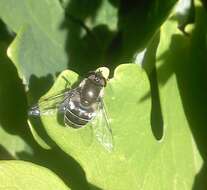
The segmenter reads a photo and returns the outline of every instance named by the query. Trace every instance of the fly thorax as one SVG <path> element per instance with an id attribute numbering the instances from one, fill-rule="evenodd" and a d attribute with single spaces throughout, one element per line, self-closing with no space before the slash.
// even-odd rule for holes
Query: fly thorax
<path id="1" fill-rule="evenodd" d="M 90 82 L 86 82 L 86 83 L 83 87 L 81 91 L 81 104 L 84 106 L 89 106 L 96 102 L 99 97 L 101 89 L 99 85 L 98 87 L 96 84 Z"/>

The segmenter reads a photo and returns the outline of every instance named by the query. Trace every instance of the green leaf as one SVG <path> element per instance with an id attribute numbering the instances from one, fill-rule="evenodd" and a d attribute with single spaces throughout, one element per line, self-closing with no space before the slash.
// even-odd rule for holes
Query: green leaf
<path id="1" fill-rule="evenodd" d="M 19 136 L 18 135 L 10 134 L 6 131 L 4 130 L 3 126 L 0 125 L 0 140 L 1 138 L 0 145 L 0 159 L 9 159 L 13 158 L 18 159 L 19 157 L 18 153 L 24 152 L 30 155 L 32 155 L 33 151 L 31 147 Z"/>
<path id="2" fill-rule="evenodd" d="M 31 136 L 28 129 L 23 127 L 27 126 L 25 114 L 26 114 L 26 98 L 23 86 L 17 74 L 15 67 L 6 55 L 6 51 L 8 46 L 12 39 L 7 30 L 4 24 L 0 20 L 0 159 L 15 159 L 20 158 L 19 153 L 23 152 L 31 155 L 33 151 L 30 145 L 31 140 L 29 140 Z"/>
<path id="3" fill-rule="evenodd" d="M 199 4 L 196 14 L 196 24 L 188 34 L 189 36 L 183 34 L 177 29 L 178 17 L 172 16 L 162 25 L 160 34 L 153 44 L 152 50 L 153 54 L 147 54 L 151 58 L 146 61 L 145 53 L 140 60 L 144 62 L 154 62 L 148 68 L 147 72 L 150 78 L 151 73 L 156 72 L 153 83 L 149 84 L 146 73 L 136 65 L 121 65 L 116 69 L 114 78 L 110 80 L 105 91 L 105 100 L 110 117 L 114 140 L 114 151 L 110 154 L 98 142 L 89 125 L 82 129 L 76 130 L 61 126 L 56 117 L 50 116 L 42 116 L 40 124 L 32 123 L 33 134 L 38 142 L 45 148 L 53 147 L 55 143 L 69 156 L 67 157 L 63 154 L 64 163 L 74 158 L 76 166 L 81 170 L 83 179 L 93 185 L 105 189 L 161 189 L 191 189 L 196 175 L 199 171 L 206 154 L 206 128 L 206 85 L 206 26 L 206 15 Z M 63 19 L 63 11 L 58 1 L 22 1 L 15 7 L 17 1 L 4 1 L 0 2 L 0 16 L 10 29 L 18 33 L 17 37 L 9 49 L 8 54 L 14 62 L 25 84 L 29 85 L 32 96 L 39 97 L 41 92 L 47 91 L 52 82 L 54 75 L 61 70 L 65 69 L 67 65 L 79 74 L 69 71 L 64 71 L 55 83 L 51 90 L 47 95 L 55 93 L 64 88 L 66 83 L 62 76 L 68 79 L 71 84 L 77 82 L 78 75 L 98 66 L 108 64 L 110 67 L 131 60 L 138 49 L 144 46 L 165 19 L 176 1 L 153 1 L 134 4 L 118 4 L 111 1 L 104 1 L 106 6 L 102 7 L 98 5 L 92 6 L 87 14 L 82 16 L 83 20 L 78 27 L 76 22 L 68 23 L 67 19 Z M 155 132 L 160 124 L 149 126 L 153 119 L 154 101 L 154 88 L 153 84 L 157 85 L 157 97 L 161 105 L 160 111 L 163 122 L 163 134 L 158 142 Z M 76 1 L 76 9 L 80 14 L 85 13 L 81 11 L 80 6 L 88 7 L 78 3 L 82 1 Z M 81 176 L 76 173 L 72 177 L 75 182 Z M 94 38 L 101 42 L 101 47 L 98 46 Z M 206 173 L 205 164 L 200 173 Z M 68 29 L 68 35 L 64 34 L 64 29 Z M 104 12 L 109 6 L 111 12 Z M 41 130 L 48 133 L 42 136 Z M 151 104 L 150 94 L 152 94 L 152 109 Z M 201 182 L 198 177 L 195 183 Z M 81 169 L 85 171 L 86 179 Z M 118 11 L 112 6 L 119 7 Z M 110 15 L 114 18 L 110 22 Z M 69 54 L 69 61 L 65 52 Z M 62 153 L 56 146 L 58 152 Z M 47 167 L 52 167 L 48 163 Z M 206 184 L 203 180 L 201 184 Z M 113 33 L 117 29 L 117 33 Z"/>
<path id="4" fill-rule="evenodd" d="M 7 1 L 0 1 L 0 16 L 7 25 L 11 30 L 18 34 L 8 50 L 8 55 L 15 64 L 18 70 L 19 75 L 23 80 L 24 83 L 28 86 L 30 81 L 30 86 L 32 85 L 34 89 L 34 85 L 36 78 L 34 77 L 48 77 L 51 81 L 58 71 L 59 72 L 67 67 L 67 55 L 65 51 L 65 47 L 66 35 L 65 31 L 61 27 L 64 17 L 64 13 L 62 8 L 59 3 L 55 0 L 49 1 L 19 1 L 19 2 L 11 0 Z M 48 81 L 46 81 L 47 85 L 48 86 Z"/>
<path id="5" fill-rule="evenodd" d="M 61 1 L 67 15 L 64 27 L 68 29 L 67 45 L 66 47 L 69 54 L 69 68 L 83 75 L 85 73 L 90 70 L 95 70 L 96 68 L 104 65 L 112 69 L 119 64 L 132 61 L 134 56 L 137 52 L 139 50 L 144 47 L 151 38 L 154 33 L 168 15 L 175 4 L 177 0 L 172 0 L 164 2 L 159 0 L 130 2 L 124 1 L 110 1 L 106 0 L 100 1 L 93 1 L 91 2 L 83 0 L 72 1 L 70 0 Z"/>
<path id="6" fill-rule="evenodd" d="M 176 12 L 177 16 L 178 26 L 180 30 L 187 34 L 187 32 L 185 30 L 185 26 L 189 24 L 194 22 L 195 20 L 195 8 L 194 1 L 190 0 L 182 0 L 178 2 L 178 4 L 176 8 Z"/>
<path id="7" fill-rule="evenodd" d="M 62 180 L 57 177 L 54 173 L 49 170 L 45 168 L 28 162 L 18 161 L 0 161 L 0 189 L 4 189 L 15 190 L 19 189 L 24 190 L 36 190 L 47 189 L 54 190 L 58 189 L 65 190 L 69 190 L 69 188 L 64 184 Z"/>
<path id="8" fill-rule="evenodd" d="M 105 0 L 101 1 L 94 0 L 93 2 L 81 0 L 77 1 L 68 0 L 64 0 L 62 4 L 63 6 L 69 14 L 77 19 L 82 20 L 86 26 L 92 30 L 97 27 L 101 25 L 106 27 L 109 31 L 116 31 L 118 26 L 118 8 L 117 10 L 118 3 L 114 2 L 115 3 L 111 2 Z"/>
<path id="9" fill-rule="evenodd" d="M 191 189 L 193 182 L 193 178 L 200 168 L 201 160 L 195 146 L 190 130 L 184 126 L 187 122 L 179 100 L 174 100 L 177 115 L 180 119 L 181 125 L 177 123 L 174 125 L 175 118 L 173 117 L 173 123 L 166 123 L 164 137 L 158 142 L 153 135 L 150 124 L 150 118 L 151 102 L 150 98 L 146 99 L 145 95 L 149 92 L 149 83 L 146 74 L 138 65 L 126 64 L 118 67 L 115 71 L 114 78 L 110 79 L 105 90 L 105 100 L 110 118 L 114 141 L 114 148 L 112 153 L 108 152 L 96 139 L 89 125 L 84 128 L 76 130 L 72 128 L 65 127 L 60 124 L 56 116 L 41 116 L 42 123 L 49 136 L 56 142 L 58 146 L 68 154 L 77 160 L 83 168 L 90 183 L 102 189 L 152 189 L 156 186 L 159 189 L 173 189 L 173 186 Z M 53 94 L 65 87 L 65 80 L 62 78 L 66 78 L 73 84 L 77 79 L 77 74 L 71 71 L 64 71 L 58 78 L 51 90 L 45 95 Z M 39 126 L 33 126 L 37 131 Z M 183 160 L 184 156 L 189 159 Z M 175 98 L 179 96 L 174 94 Z M 167 114 L 166 119 L 170 117 Z"/>
<path id="10" fill-rule="evenodd" d="M 94 70 L 98 67 L 105 65 L 112 68 L 121 63 L 126 62 L 131 62 L 135 53 L 144 46 L 169 13 L 176 1 L 177 0 L 166 1 L 165 3 L 156 0 L 148 2 L 127 3 L 120 1 L 96 1 L 90 2 L 82 0 L 76 1 L 62 1 L 63 8 L 58 0 L 47 1 L 45 0 L 30 1 L 22 0 L 24 1 L 4 0 L 0 1 L 0 16 L 10 29 L 18 34 L 8 51 L 8 55 L 16 65 L 18 72 L 24 83 L 30 88 L 31 94 L 35 99 L 48 90 L 52 83 L 55 75 L 68 67 L 73 70 L 82 74 L 90 70 Z M 69 16 L 64 17 L 64 9 Z"/>
<path id="11" fill-rule="evenodd" d="M 194 164 L 195 171 L 200 172 L 197 175 L 192 189 L 205 189 L 206 185 L 205 179 L 206 175 L 205 163 L 200 160 L 201 156 L 204 162 L 206 157 L 206 151 L 203 145 L 206 144 L 206 121 L 206 115 L 207 111 L 206 106 L 207 102 L 206 98 L 207 94 L 206 85 L 206 78 L 207 74 L 206 65 L 207 60 L 206 57 L 207 48 L 206 39 L 207 31 L 206 22 L 207 16 L 206 12 L 199 1 L 195 1 L 196 5 L 196 17 L 195 24 L 191 27 L 191 31 L 186 35 L 180 32 L 177 27 L 178 19 L 173 15 L 163 26 L 161 31 L 160 42 L 156 56 L 157 63 L 156 61 L 157 79 L 159 88 L 161 105 L 166 134 L 166 138 L 170 136 L 175 139 L 171 147 L 177 147 L 172 155 L 178 168 L 177 170 L 180 175 L 183 172 L 190 174 L 189 168 L 182 168 L 181 164 L 190 166 L 186 163 L 191 161 L 189 160 L 194 157 L 194 160 L 191 160 Z M 186 131 L 190 130 L 194 142 L 192 142 L 192 146 L 188 149 L 183 145 L 187 140 L 190 141 L 190 135 L 181 135 L 182 131 Z M 183 151 L 184 155 L 184 159 L 180 158 L 178 151 Z M 183 187 L 179 186 L 183 190 L 185 184 L 183 182 Z M 200 171 L 198 169 L 202 164 L 203 165 Z M 193 143 L 196 143 L 196 150 L 193 144 Z M 200 156 L 195 152 L 199 151 Z M 187 156 L 191 152 L 192 156 Z M 188 142 L 189 146 L 190 146 L 191 142 Z"/>

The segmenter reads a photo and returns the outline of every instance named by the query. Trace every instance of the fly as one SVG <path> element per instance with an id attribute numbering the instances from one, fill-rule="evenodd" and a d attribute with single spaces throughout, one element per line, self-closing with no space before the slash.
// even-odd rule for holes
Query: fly
<path id="1" fill-rule="evenodd" d="M 107 84 L 107 79 L 103 75 L 101 70 L 97 70 L 99 71 L 94 71 L 89 73 L 87 78 L 83 79 L 77 87 L 70 89 L 66 89 L 62 92 L 41 100 L 40 99 L 39 103 L 31 107 L 28 112 L 28 116 L 33 116 L 48 115 L 56 113 L 62 113 L 63 117 L 64 125 L 71 127 L 76 129 L 84 127 L 86 124 L 91 123 L 95 134 L 98 140 L 107 150 L 111 151 L 113 147 L 112 133 L 103 100 L 104 92 L 104 88 Z"/>

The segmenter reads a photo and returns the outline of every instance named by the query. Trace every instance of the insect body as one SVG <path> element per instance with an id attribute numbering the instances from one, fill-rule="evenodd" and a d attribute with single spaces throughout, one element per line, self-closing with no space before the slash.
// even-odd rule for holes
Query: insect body
<path id="1" fill-rule="evenodd" d="M 93 127 L 95 134 L 97 138 L 106 149 L 111 150 L 113 146 L 111 145 L 113 144 L 112 139 L 112 135 L 103 100 L 104 90 L 104 86 L 105 88 L 107 82 L 101 71 L 90 72 L 87 78 L 81 81 L 78 87 L 71 89 L 67 89 L 62 92 L 55 95 L 42 100 L 36 105 L 30 108 L 28 113 L 30 116 L 34 116 L 54 114 L 55 109 L 59 113 L 63 113 L 63 120 L 65 125 L 74 128 L 81 128 L 87 124 L 87 123 L 91 123 Z"/>

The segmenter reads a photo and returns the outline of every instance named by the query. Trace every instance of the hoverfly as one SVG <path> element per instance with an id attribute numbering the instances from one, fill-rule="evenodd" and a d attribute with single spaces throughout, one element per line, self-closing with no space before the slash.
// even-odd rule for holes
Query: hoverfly
<path id="1" fill-rule="evenodd" d="M 43 99 L 39 101 L 39 103 L 31 107 L 28 112 L 28 115 L 31 116 L 50 115 L 56 113 L 62 113 L 64 125 L 71 127 L 75 129 L 84 127 L 86 124 L 90 123 L 92 126 L 97 139 L 107 150 L 111 151 L 113 147 L 113 142 L 112 133 L 106 111 L 103 99 L 104 93 L 104 88 L 107 83 L 107 78 L 103 76 L 102 71 L 98 69 L 98 71 L 89 72 L 88 77 L 83 79 L 77 87 L 70 89 L 66 89 L 60 93 L 54 95 Z"/>

